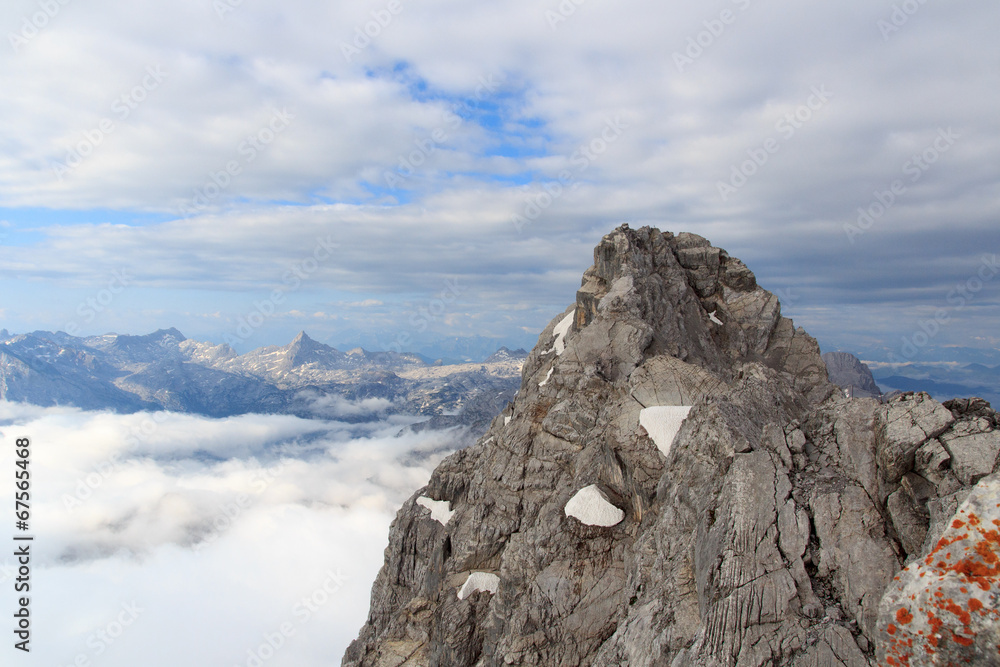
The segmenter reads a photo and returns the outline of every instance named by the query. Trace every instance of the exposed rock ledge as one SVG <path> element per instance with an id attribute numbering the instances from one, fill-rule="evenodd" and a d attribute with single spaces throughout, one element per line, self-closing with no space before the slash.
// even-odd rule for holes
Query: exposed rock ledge
<path id="1" fill-rule="evenodd" d="M 996 535 L 998 416 L 980 401 L 936 402 L 925 394 L 906 394 L 884 405 L 872 399 L 847 400 L 829 383 L 815 340 L 782 316 L 777 298 L 760 288 L 746 265 L 698 236 L 622 227 L 601 240 L 573 307 L 554 318 L 525 363 L 520 391 L 479 443 L 446 459 L 400 511 L 392 526 L 386 561 L 374 585 L 369 619 L 343 659 L 344 666 L 576 665 L 798 667 L 931 664 L 927 646 L 941 659 L 960 654 L 976 664 L 998 664 L 995 614 L 997 582 Z M 611 527 L 587 525 L 564 511 L 573 495 L 592 484 L 625 518 Z M 692 406 L 664 455 L 639 423 L 642 409 L 659 406 Z M 961 613 L 945 609 L 910 625 L 904 622 L 939 591 L 919 587 L 923 568 L 930 568 Z M 937 561 L 943 546 L 961 543 L 983 553 L 974 575 L 954 553 Z M 416 502 L 420 497 L 449 503 L 454 513 L 445 525 Z M 987 533 L 959 538 L 955 521 L 971 522 L 971 511 Z M 496 575 L 474 593 L 465 585 L 474 572 Z"/>

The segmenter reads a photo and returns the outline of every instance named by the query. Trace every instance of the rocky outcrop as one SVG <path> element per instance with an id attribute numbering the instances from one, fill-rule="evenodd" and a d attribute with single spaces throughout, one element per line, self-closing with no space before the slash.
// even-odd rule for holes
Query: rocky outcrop
<path id="1" fill-rule="evenodd" d="M 846 352 L 827 352 L 822 355 L 830 381 L 837 385 L 844 391 L 846 396 L 853 398 L 877 398 L 881 396 L 882 392 L 876 383 L 869 367 L 854 355 Z"/>
<path id="2" fill-rule="evenodd" d="M 941 537 L 952 515 L 986 467 L 997 434 L 993 411 L 979 404 L 942 406 L 925 394 L 906 394 L 884 405 L 873 399 L 847 399 L 829 380 L 815 340 L 782 316 L 777 298 L 760 287 L 746 265 L 698 236 L 622 227 L 601 240 L 574 304 L 552 321 L 525 362 L 520 390 L 478 443 L 447 458 L 399 512 L 391 528 L 385 562 L 373 588 L 370 615 L 342 664 L 387 667 L 434 665 L 822 666 L 873 665 L 885 635 L 879 601 L 903 565 L 924 555 Z M 639 421 L 644 409 L 671 406 L 683 421 L 650 437 Z M 431 516 L 429 501 L 447 502 L 451 517 L 445 524 Z"/>
<path id="3" fill-rule="evenodd" d="M 914 667 L 972 664 L 1000 665 L 1000 475 L 991 475 L 979 482 L 944 529 L 941 536 L 927 556 L 916 561 L 896 577 L 882 601 L 879 626 L 880 638 L 880 658 L 888 665 L 907 665 Z"/>

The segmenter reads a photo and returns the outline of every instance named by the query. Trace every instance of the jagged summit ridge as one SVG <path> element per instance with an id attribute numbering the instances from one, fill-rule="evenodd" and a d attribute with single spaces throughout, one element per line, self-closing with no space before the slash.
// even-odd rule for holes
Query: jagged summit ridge
<path id="1" fill-rule="evenodd" d="M 906 395 L 885 405 L 869 399 L 848 400 L 829 382 L 815 340 L 782 316 L 777 298 L 759 286 L 747 266 L 699 236 L 621 227 L 601 240 L 573 304 L 551 321 L 525 362 L 520 391 L 477 444 L 448 457 L 400 511 L 391 529 L 385 564 L 375 583 L 368 621 L 344 658 L 343 665 L 424 665 L 857 666 L 874 664 L 880 636 L 879 600 L 901 566 L 933 546 L 969 485 L 995 470 L 1000 442 L 986 407 L 943 406 L 924 395 Z M 682 421 L 669 429 L 670 443 L 661 449 L 640 424 L 644 410 L 674 406 Z M 445 526 L 417 498 L 449 503 L 452 516 Z M 496 586 L 463 597 L 457 594 L 489 574 Z M 585 489 L 585 513 L 571 503 Z"/>
<path id="2" fill-rule="evenodd" d="M 595 265 L 586 271 L 576 300 L 573 332 L 583 336 L 575 351 L 577 357 L 595 352 L 626 365 L 603 369 L 613 375 L 610 380 L 629 373 L 646 358 L 667 357 L 674 358 L 730 380 L 741 363 L 755 361 L 784 374 L 798 388 L 808 391 L 828 392 L 825 372 L 815 340 L 781 316 L 779 299 L 757 285 L 754 275 L 743 263 L 696 234 L 684 233 L 675 235 L 648 228 L 632 230 L 625 226 L 604 238 L 595 250 Z"/>

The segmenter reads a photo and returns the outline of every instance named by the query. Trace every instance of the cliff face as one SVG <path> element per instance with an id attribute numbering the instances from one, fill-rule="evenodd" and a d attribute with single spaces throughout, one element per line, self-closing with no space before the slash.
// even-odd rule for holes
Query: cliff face
<path id="1" fill-rule="evenodd" d="M 826 352 L 822 357 L 827 369 L 830 381 L 839 386 L 846 392 L 849 397 L 859 397 L 878 398 L 883 394 L 876 383 L 869 367 L 854 355 L 846 352 Z"/>
<path id="2" fill-rule="evenodd" d="M 848 400 L 829 382 L 815 340 L 781 316 L 779 303 L 741 262 L 697 236 L 623 227 L 602 239 L 573 306 L 552 321 L 525 363 L 520 391 L 477 444 L 444 460 L 424 488 L 403 505 L 392 526 L 385 562 L 373 588 L 370 618 L 342 661 L 344 665 L 671 665 L 870 665 L 888 644 L 887 626 L 879 616 L 880 598 L 905 562 L 931 551 L 973 484 L 994 471 L 1000 443 L 995 413 L 979 404 L 945 407 L 926 396 L 909 394 L 884 406 L 871 399 Z"/>

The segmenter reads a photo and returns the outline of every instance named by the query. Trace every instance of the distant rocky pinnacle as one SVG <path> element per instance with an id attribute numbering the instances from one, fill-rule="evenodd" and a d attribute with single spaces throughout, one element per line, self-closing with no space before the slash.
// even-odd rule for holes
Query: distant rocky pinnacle
<path id="1" fill-rule="evenodd" d="M 391 527 L 385 563 L 373 587 L 369 617 L 342 664 L 385 667 L 534 665 L 808 667 L 888 665 L 1000 664 L 997 630 L 1000 501 L 997 497 L 1000 421 L 985 402 L 974 399 L 940 404 L 925 394 L 906 394 L 886 404 L 868 398 L 848 399 L 829 380 L 815 340 L 782 316 L 777 298 L 760 287 L 745 264 L 698 236 L 621 227 L 601 240 L 573 305 L 552 320 L 524 365 L 520 390 L 478 443 L 443 460 L 427 484 L 403 505 Z"/>
<path id="2" fill-rule="evenodd" d="M 876 383 L 869 367 L 853 354 L 838 351 L 824 353 L 822 357 L 827 369 L 829 380 L 840 387 L 848 397 L 855 398 L 867 397 L 872 398 L 880 397 L 882 393 Z"/>

